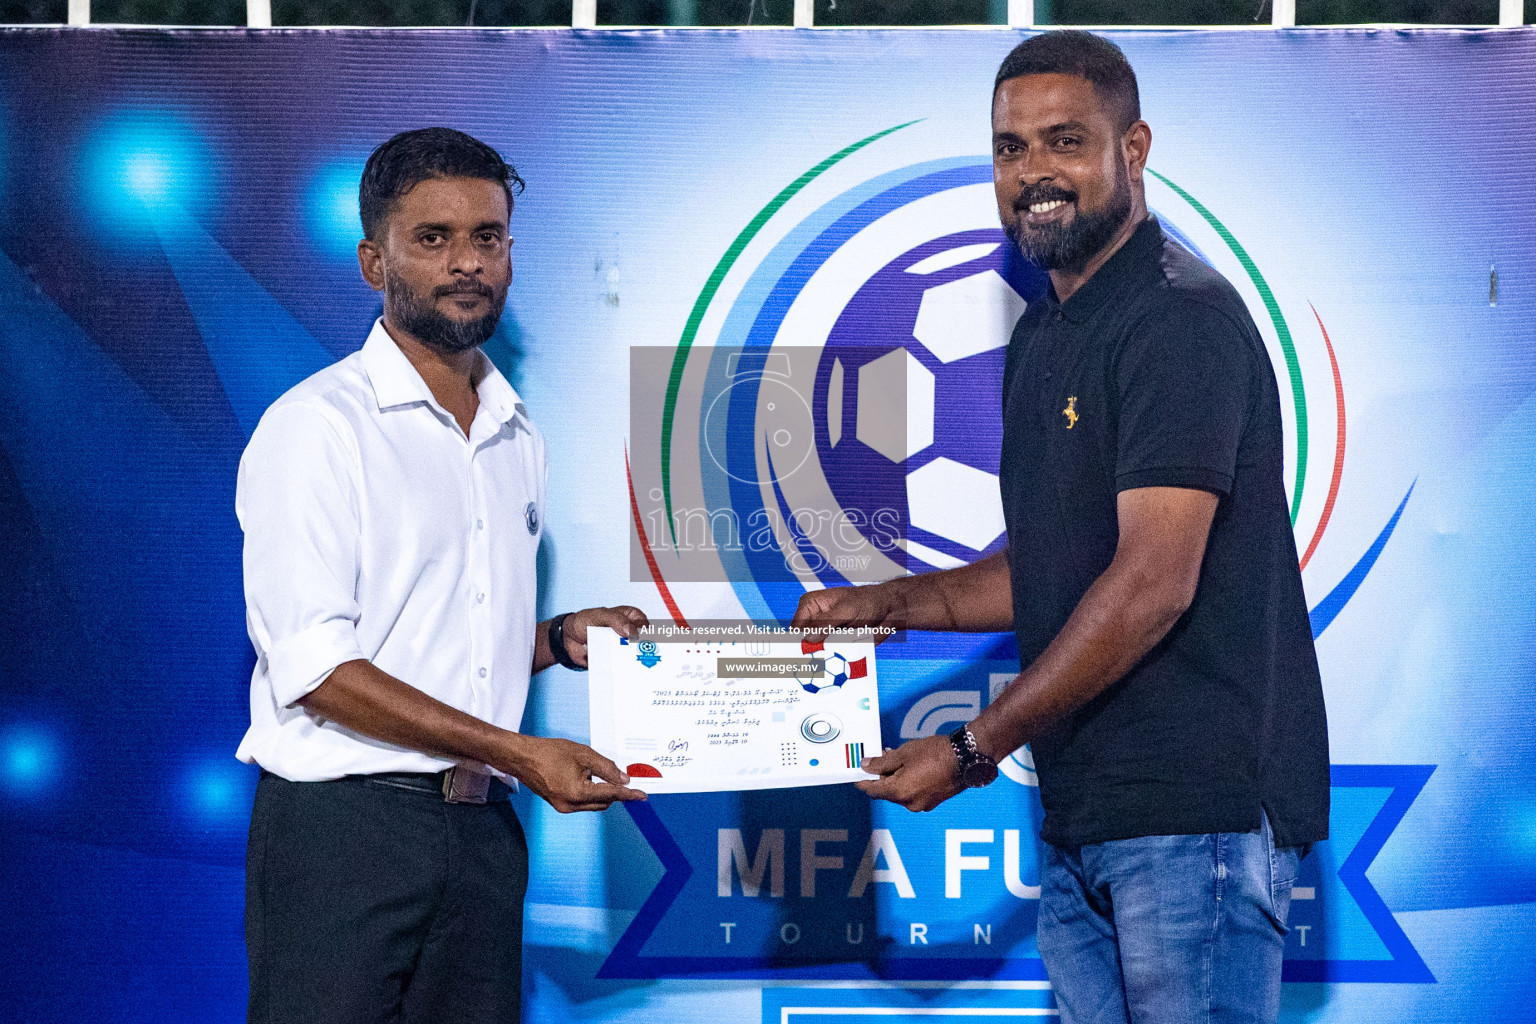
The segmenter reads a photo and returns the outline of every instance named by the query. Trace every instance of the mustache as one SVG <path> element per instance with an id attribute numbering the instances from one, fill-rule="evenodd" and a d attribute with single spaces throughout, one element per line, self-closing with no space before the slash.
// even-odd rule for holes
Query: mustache
<path id="1" fill-rule="evenodd" d="M 466 280 L 451 285 L 434 288 L 434 297 L 440 297 L 453 295 L 472 294 L 489 298 L 493 296 L 493 290 L 487 285 L 477 280 Z"/>
<path id="2" fill-rule="evenodd" d="M 1048 182 L 1040 182 L 1030 186 L 1025 186 L 1013 204 L 1015 212 L 1023 213 L 1031 204 L 1056 200 L 1075 202 L 1078 197 L 1077 193 Z"/>

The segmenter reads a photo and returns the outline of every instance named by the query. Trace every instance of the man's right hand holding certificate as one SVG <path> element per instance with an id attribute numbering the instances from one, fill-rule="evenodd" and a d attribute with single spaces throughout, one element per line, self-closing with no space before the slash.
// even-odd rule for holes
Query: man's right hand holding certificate
<path id="1" fill-rule="evenodd" d="M 1012 628 L 1012 596 L 1005 551 L 963 567 L 919 576 L 902 577 L 877 585 L 825 589 L 808 593 L 800 601 L 790 627 L 814 633 L 817 629 L 873 627 L 964 632 L 996 632 Z M 928 811 L 965 789 L 961 756 L 948 736 L 940 735 L 905 742 L 901 747 L 863 760 L 864 770 L 880 777 L 860 782 L 858 787 L 875 799 L 888 800 L 915 811 Z M 987 759 L 994 764 L 1015 748 L 1011 747 Z"/>

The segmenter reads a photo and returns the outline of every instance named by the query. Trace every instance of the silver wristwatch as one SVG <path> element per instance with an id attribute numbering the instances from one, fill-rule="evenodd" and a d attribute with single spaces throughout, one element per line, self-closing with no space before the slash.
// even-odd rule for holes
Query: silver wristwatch
<path id="1" fill-rule="evenodd" d="M 993 760 L 978 749 L 974 736 L 966 725 L 950 734 L 949 739 L 957 759 L 961 780 L 967 787 L 976 788 L 991 784 L 998 776 L 998 767 Z"/>

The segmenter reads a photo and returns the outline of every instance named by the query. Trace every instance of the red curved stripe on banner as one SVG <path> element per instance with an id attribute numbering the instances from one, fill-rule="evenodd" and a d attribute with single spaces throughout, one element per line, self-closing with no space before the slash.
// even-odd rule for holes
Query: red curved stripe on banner
<path id="1" fill-rule="evenodd" d="M 653 766 L 643 763 L 634 763 L 626 767 L 626 773 L 632 778 L 654 778 L 659 779 L 663 777 L 661 772 Z"/>
<path id="2" fill-rule="evenodd" d="M 1346 448 L 1346 433 L 1345 400 L 1338 363 L 1326 329 L 1313 305 L 1312 310 L 1320 328 L 1330 360 L 1335 388 L 1337 419 L 1337 434 L 1335 458 L 1330 485 L 1319 524 L 1305 552 L 1300 560 L 1300 569 L 1305 568 L 1316 549 L 1331 517 L 1340 484 Z"/>
<path id="3" fill-rule="evenodd" d="M 625 455 L 626 473 L 631 509 L 638 538 L 651 575 L 666 606 L 677 625 L 688 629 L 688 624 L 674 600 L 663 578 L 656 560 L 649 544 L 642 522 L 635 493 L 626 446 Z"/>

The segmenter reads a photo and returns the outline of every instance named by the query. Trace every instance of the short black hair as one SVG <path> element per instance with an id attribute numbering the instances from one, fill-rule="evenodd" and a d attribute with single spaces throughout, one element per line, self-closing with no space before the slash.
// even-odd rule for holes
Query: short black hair
<path id="1" fill-rule="evenodd" d="M 375 149 L 366 162 L 359 189 L 359 205 L 364 237 L 371 240 L 396 201 L 421 182 L 430 178 L 460 177 L 477 178 L 498 182 L 506 191 L 508 211 L 512 209 L 514 195 L 523 191 L 524 183 L 516 171 L 494 148 L 463 132 L 443 127 L 430 127 L 398 133 Z"/>
<path id="2" fill-rule="evenodd" d="M 1009 53 L 1000 66 L 994 84 L 994 93 L 1006 81 L 1028 75 L 1043 74 L 1064 74 L 1086 79 L 1118 116 L 1120 130 L 1124 132 L 1140 118 L 1139 92 L 1135 72 L 1118 46 L 1107 39 L 1082 30 L 1045 31 L 1020 43 Z"/>

